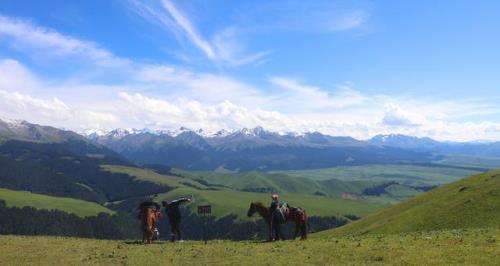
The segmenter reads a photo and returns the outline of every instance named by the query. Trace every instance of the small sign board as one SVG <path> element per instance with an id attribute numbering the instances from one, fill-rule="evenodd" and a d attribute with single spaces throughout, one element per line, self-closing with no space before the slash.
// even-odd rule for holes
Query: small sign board
<path id="1" fill-rule="evenodd" d="M 211 214 L 211 205 L 201 205 L 199 206 L 198 207 L 198 214 Z"/>

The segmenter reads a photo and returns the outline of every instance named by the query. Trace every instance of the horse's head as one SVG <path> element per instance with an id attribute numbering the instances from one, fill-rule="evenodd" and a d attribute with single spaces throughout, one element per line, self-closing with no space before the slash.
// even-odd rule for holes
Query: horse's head
<path id="1" fill-rule="evenodd" d="M 247 212 L 247 216 L 250 217 L 254 215 L 257 210 L 256 209 L 256 204 L 252 202 L 250 205 L 250 206 Z"/>

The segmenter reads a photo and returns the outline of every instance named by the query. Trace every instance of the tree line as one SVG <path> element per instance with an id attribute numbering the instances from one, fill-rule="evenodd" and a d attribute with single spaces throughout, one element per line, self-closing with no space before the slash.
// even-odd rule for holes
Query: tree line
<path id="1" fill-rule="evenodd" d="M 7 207 L 4 201 L 0 201 L 0 234 L 29 235 L 41 235 L 64 236 L 104 239 L 141 239 L 140 221 L 130 213 L 120 212 L 114 215 L 102 213 L 96 216 L 88 217 L 81 217 L 57 210 L 42 210 L 29 207 Z M 181 230 L 185 240 L 199 240 L 203 239 L 205 227 L 207 239 L 226 239 L 233 240 L 266 239 L 268 232 L 267 226 L 260 217 L 250 221 L 239 221 L 237 216 L 233 214 L 217 219 L 213 216 L 203 217 L 190 212 L 186 209 L 182 209 L 182 217 Z M 333 217 L 309 217 L 308 231 L 319 231 L 347 224 L 348 220 L 332 216 Z M 167 221 L 164 217 L 159 223 L 160 239 L 167 240 L 170 236 L 170 229 Z M 295 228 L 291 225 L 282 226 L 287 237 L 292 237 Z"/>

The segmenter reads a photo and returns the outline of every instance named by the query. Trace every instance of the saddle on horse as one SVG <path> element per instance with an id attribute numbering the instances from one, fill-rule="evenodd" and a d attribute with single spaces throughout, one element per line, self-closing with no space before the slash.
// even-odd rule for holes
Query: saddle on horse
<path id="1" fill-rule="evenodd" d="M 294 207 L 290 206 L 287 202 L 283 202 L 285 203 L 280 204 L 278 208 L 277 207 L 276 212 L 278 212 L 282 219 L 283 224 L 284 223 L 287 222 L 288 219 L 294 219 L 295 216 L 300 215 L 302 214 L 303 210 L 302 208 L 298 207 Z"/>
<path id="2" fill-rule="evenodd" d="M 287 202 L 283 202 L 285 203 L 281 203 L 275 211 L 279 213 L 282 222 L 286 222 L 286 218 L 289 212 L 289 206 Z"/>

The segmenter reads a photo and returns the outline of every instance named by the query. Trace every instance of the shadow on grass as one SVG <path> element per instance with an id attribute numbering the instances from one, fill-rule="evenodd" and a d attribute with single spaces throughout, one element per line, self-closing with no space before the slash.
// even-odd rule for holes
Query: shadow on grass
<path id="1" fill-rule="evenodd" d="M 145 244 L 140 240 L 135 240 L 133 241 L 124 241 L 123 243 L 127 245 L 158 245 L 177 244 L 181 244 L 185 242 L 181 242 L 177 241 L 176 242 L 172 242 L 168 240 L 161 240 L 153 241 L 153 243 L 149 244 Z M 243 240 L 239 241 L 229 240 L 224 240 L 224 241 L 245 242 L 253 243 L 257 244 L 276 243 L 282 242 L 284 241 L 279 241 L 259 240 Z M 202 243 L 205 241 L 201 240 L 190 240 L 187 242 L 198 242 Z M 209 240 L 208 243 L 212 243 L 211 242 L 215 243 L 221 240 Z"/>
<path id="2" fill-rule="evenodd" d="M 160 240 L 154 241 L 150 244 L 146 244 L 144 243 L 140 240 L 136 240 L 134 241 L 125 241 L 122 243 L 129 245 L 162 245 L 171 243 L 173 242 L 168 241 L 164 241 Z"/>

